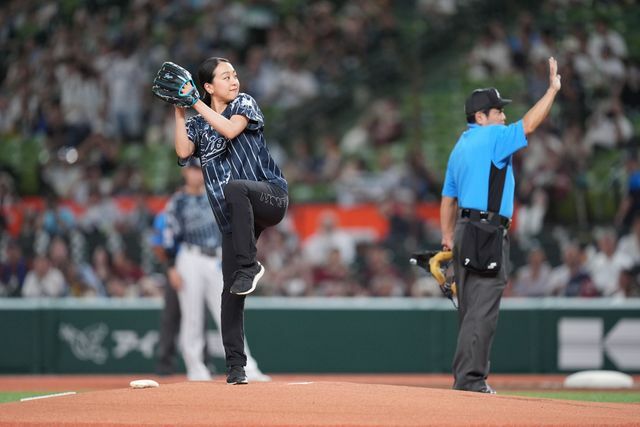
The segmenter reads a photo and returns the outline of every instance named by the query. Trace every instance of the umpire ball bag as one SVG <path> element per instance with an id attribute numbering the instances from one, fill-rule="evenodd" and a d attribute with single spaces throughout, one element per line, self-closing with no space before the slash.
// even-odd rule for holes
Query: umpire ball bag
<path id="1" fill-rule="evenodd" d="M 505 231 L 503 227 L 495 225 L 488 221 L 482 220 L 478 222 L 474 221 L 470 221 L 465 224 L 465 228 L 463 232 L 460 258 L 463 265 L 466 269 L 478 274 L 485 276 L 495 276 L 500 272 L 502 264 L 502 255 L 503 237 Z"/>

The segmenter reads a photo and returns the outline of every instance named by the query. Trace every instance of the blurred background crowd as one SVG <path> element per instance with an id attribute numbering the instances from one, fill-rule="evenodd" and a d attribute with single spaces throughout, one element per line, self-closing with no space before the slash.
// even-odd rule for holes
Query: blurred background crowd
<path id="1" fill-rule="evenodd" d="M 302 239 L 291 217 L 261 237 L 258 256 L 268 270 L 258 291 L 263 295 L 300 296 L 441 296 L 434 282 L 424 273 L 408 265 L 412 251 L 439 248 L 438 219 L 419 214 L 419 206 L 438 204 L 447 156 L 465 124 L 462 107 L 466 96 L 476 87 L 494 86 L 515 103 L 506 110 L 508 121 L 517 120 L 548 87 L 548 56 L 557 57 L 564 87 L 550 117 L 514 160 L 517 175 L 516 224 L 512 233 L 512 278 L 506 293 L 511 296 L 640 296 L 640 162 L 637 151 L 640 126 L 640 11 L 633 1 L 544 0 L 534 8 L 527 1 L 419 0 L 396 2 L 388 0 L 259 0 L 236 2 L 192 0 L 70 0 L 46 3 L 9 0 L 0 5 L 0 296 L 159 297 L 166 280 L 153 248 L 154 218 L 164 201 L 181 183 L 173 146 L 173 108 L 151 96 L 150 83 L 162 62 L 171 60 L 192 71 L 208 56 L 225 56 L 236 66 L 243 90 L 255 97 L 265 113 L 267 141 L 291 186 L 291 206 L 320 202 L 345 208 L 369 203 L 389 224 L 382 236 L 343 227 L 334 209 L 321 213 L 314 233 Z"/>

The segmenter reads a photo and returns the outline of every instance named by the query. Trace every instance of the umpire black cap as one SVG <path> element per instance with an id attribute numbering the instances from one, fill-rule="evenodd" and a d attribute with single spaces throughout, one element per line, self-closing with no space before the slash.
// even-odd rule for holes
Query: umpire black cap
<path id="1" fill-rule="evenodd" d="M 497 89 L 493 88 L 483 88 L 474 90 L 465 103 L 465 114 L 468 116 L 477 112 L 487 110 L 493 108 L 502 108 L 507 104 L 511 103 L 511 99 L 502 99 Z"/>

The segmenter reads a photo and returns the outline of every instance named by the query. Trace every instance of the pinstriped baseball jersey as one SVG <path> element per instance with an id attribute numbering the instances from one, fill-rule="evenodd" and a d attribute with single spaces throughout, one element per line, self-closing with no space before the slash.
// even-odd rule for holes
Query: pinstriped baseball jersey
<path id="1" fill-rule="evenodd" d="M 196 195 L 189 194 L 183 191 L 178 191 L 170 198 L 165 209 L 165 226 L 163 230 L 163 245 L 166 250 L 173 251 L 181 243 L 196 245 L 213 251 L 221 245 L 221 235 L 209 205 L 206 194 Z"/>
<path id="2" fill-rule="evenodd" d="M 240 93 L 227 107 L 221 114 L 228 119 L 235 115 L 245 116 L 250 122 L 242 133 L 232 140 L 228 140 L 209 125 L 203 117 L 199 115 L 189 118 L 186 123 L 187 136 L 195 145 L 194 155 L 200 158 L 210 204 L 222 232 L 227 233 L 231 231 L 231 225 L 223 191 L 224 187 L 230 180 L 241 179 L 255 181 L 266 181 L 274 184 L 288 192 L 287 183 L 281 171 L 269 153 L 263 133 L 264 123 L 264 117 L 255 100 L 248 94 Z M 184 163 L 186 158 L 179 162 Z"/>

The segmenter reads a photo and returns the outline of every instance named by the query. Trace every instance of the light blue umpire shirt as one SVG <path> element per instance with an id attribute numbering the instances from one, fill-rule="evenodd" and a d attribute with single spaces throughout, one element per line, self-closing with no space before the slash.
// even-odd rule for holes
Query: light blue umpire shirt
<path id="1" fill-rule="evenodd" d="M 527 146 L 527 141 L 522 120 L 509 125 L 493 125 L 481 126 L 477 124 L 469 124 L 467 129 L 460 137 L 450 155 L 443 186 L 442 195 L 453 198 L 458 198 L 458 207 L 487 211 L 489 180 L 492 162 L 498 170 L 507 167 L 504 189 L 500 206 L 499 214 L 510 219 L 513 215 L 515 182 L 512 163 L 512 157 L 515 152 Z"/>

